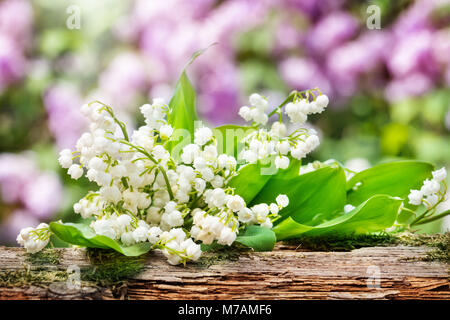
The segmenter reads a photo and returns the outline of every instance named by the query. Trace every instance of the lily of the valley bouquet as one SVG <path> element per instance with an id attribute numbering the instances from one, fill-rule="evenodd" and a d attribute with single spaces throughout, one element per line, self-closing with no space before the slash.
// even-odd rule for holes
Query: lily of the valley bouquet
<path id="1" fill-rule="evenodd" d="M 53 222 L 22 230 L 16 240 L 33 254 L 47 245 L 52 234 L 69 243 L 79 246 L 112 249 L 129 256 L 137 256 L 152 250 L 162 250 L 171 265 L 199 259 L 202 253 L 202 245 L 207 246 L 212 244 L 230 246 L 235 242 L 259 250 L 272 250 L 277 240 L 308 236 L 372 233 L 399 230 L 438 219 L 448 213 L 436 214 L 436 207 L 445 197 L 445 169 L 435 171 L 431 164 L 419 161 L 401 161 L 382 164 L 358 173 L 351 172 L 336 161 L 316 162 L 302 166 L 302 160 L 319 145 L 319 138 L 315 131 L 304 126 L 308 117 L 322 113 L 330 100 L 318 89 L 292 92 L 282 104 L 270 110 L 268 99 L 256 93 L 249 96 L 249 105 L 240 108 L 239 115 L 248 122 L 249 126 L 228 125 L 210 129 L 197 120 L 195 106 L 195 93 L 184 71 L 168 104 L 161 99 L 154 99 L 152 104 L 145 104 L 140 109 L 146 124 L 132 132 L 117 118 L 112 108 L 98 101 L 82 106 L 81 111 L 90 122 L 89 131 L 81 135 L 74 150 L 62 150 L 58 161 L 74 180 L 84 175 L 99 186 L 74 205 L 74 211 L 84 219 L 83 223 Z"/>

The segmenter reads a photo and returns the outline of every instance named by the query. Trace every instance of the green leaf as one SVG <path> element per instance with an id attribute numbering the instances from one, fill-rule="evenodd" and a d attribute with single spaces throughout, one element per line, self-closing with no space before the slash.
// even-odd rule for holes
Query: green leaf
<path id="1" fill-rule="evenodd" d="M 217 147 L 219 154 L 227 154 L 233 156 L 237 158 L 244 145 L 245 144 L 241 143 L 242 139 L 252 132 L 255 131 L 255 127 L 247 126 L 227 125 L 223 125 L 213 129 L 213 133 L 217 141 Z"/>
<path id="2" fill-rule="evenodd" d="M 123 246 L 116 241 L 108 237 L 101 235 L 96 235 L 95 233 L 88 225 L 80 223 L 68 223 L 50 222 L 50 230 L 60 239 L 71 244 L 86 247 L 108 249 L 112 249 L 121 253 L 127 256 L 138 256 L 148 252 L 151 248 L 151 244 L 147 242 L 143 243 L 139 243 L 131 246 Z"/>
<path id="3" fill-rule="evenodd" d="M 193 63 L 198 57 L 204 53 L 211 47 L 218 44 L 218 42 L 213 42 L 215 43 L 212 43 L 208 46 L 202 49 L 198 50 L 193 53 L 191 57 L 188 61 L 184 68 L 185 69 Z"/>
<path id="4" fill-rule="evenodd" d="M 177 83 L 175 92 L 169 103 L 169 108 L 168 123 L 173 127 L 174 131 L 173 141 L 169 142 L 168 149 L 172 150 L 176 144 L 180 150 L 184 145 L 188 144 L 189 140 L 185 138 L 190 137 L 192 141 L 195 128 L 194 126 L 194 122 L 197 118 L 195 104 L 196 97 L 194 88 L 192 86 L 187 76 L 185 71 L 183 71 L 180 78 Z"/>
<path id="5" fill-rule="evenodd" d="M 239 195 L 249 204 L 271 178 L 273 176 L 267 175 L 262 175 L 261 172 L 263 170 L 263 166 L 259 163 L 254 164 L 248 164 L 243 166 L 239 169 L 236 175 L 231 178 L 228 184 L 230 187 L 235 188 L 235 192 Z"/>
<path id="6" fill-rule="evenodd" d="M 383 194 L 403 198 L 407 197 L 411 189 L 420 189 L 424 180 L 431 177 L 431 172 L 435 167 L 427 162 L 408 160 L 406 161 L 400 161 L 381 164 L 360 172 L 353 176 L 347 183 L 348 203 L 354 205 L 358 205 L 369 198 L 377 194 Z"/>
<path id="7" fill-rule="evenodd" d="M 351 211 L 331 220 L 316 226 L 312 226 L 298 223 L 290 217 L 273 228 L 278 240 L 292 239 L 301 236 L 315 236 L 338 235 L 361 234 L 381 231 L 392 226 L 397 217 L 397 213 L 402 202 L 403 201 L 386 195 L 376 195 L 366 201 Z"/>
<path id="8" fill-rule="evenodd" d="M 271 229 L 264 227 L 253 225 L 248 227 L 247 227 L 243 235 L 236 238 L 236 241 L 244 245 L 252 248 L 256 251 L 270 251 L 273 249 L 276 242 L 276 238 L 275 234 Z"/>
<path id="9" fill-rule="evenodd" d="M 205 48 L 194 52 L 193 54 L 185 66 L 176 86 L 175 92 L 169 103 L 169 108 L 168 123 L 173 127 L 174 131 L 169 144 L 168 142 L 167 148 L 175 159 L 178 159 L 184 146 L 193 140 L 195 128 L 195 122 L 198 118 L 197 117 L 195 104 L 196 98 L 195 91 L 186 74 L 186 70 L 195 60 L 199 56 L 216 43 L 213 43 Z"/>
<path id="10" fill-rule="evenodd" d="M 235 188 L 236 193 L 243 197 L 247 204 L 253 203 L 252 201 L 268 183 L 270 181 L 275 177 L 282 179 L 294 176 L 298 176 L 299 170 L 302 162 L 291 158 L 290 167 L 284 170 L 275 168 L 274 161 L 274 157 L 264 160 L 264 163 L 260 161 L 258 163 L 245 165 L 240 168 L 235 176 L 230 179 L 229 186 Z"/>
<path id="11" fill-rule="evenodd" d="M 398 214 L 397 221 L 400 224 L 409 225 L 407 224 L 411 223 L 416 216 L 413 212 L 405 210 L 400 210 L 402 211 Z"/>
<path id="12" fill-rule="evenodd" d="M 324 220 L 328 220 L 336 215 L 336 213 L 341 212 L 346 202 L 346 182 L 344 170 L 339 166 L 332 167 L 327 166 L 305 174 L 298 175 L 298 171 L 299 163 L 296 166 L 285 170 L 281 170 L 275 175 L 270 180 L 252 201 L 253 204 L 264 202 L 269 203 L 274 202 L 276 198 L 279 194 L 286 194 L 290 200 L 289 205 L 279 212 L 283 219 L 289 217 L 300 223 L 319 223 Z"/>

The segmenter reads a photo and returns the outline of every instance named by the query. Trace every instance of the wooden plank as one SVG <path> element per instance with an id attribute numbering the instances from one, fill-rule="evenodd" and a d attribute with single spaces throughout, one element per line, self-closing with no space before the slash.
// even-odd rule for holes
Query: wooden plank
<path id="1" fill-rule="evenodd" d="M 219 260 L 210 265 L 203 262 L 181 266 L 170 266 L 160 252 L 151 252 L 145 258 L 145 265 L 142 271 L 114 288 L 83 283 L 82 290 L 68 290 L 64 281 L 37 281 L 31 277 L 31 281 L 13 284 L 17 274 L 37 274 L 41 272 L 58 272 L 62 275 L 70 265 L 78 266 L 82 270 L 92 267 L 84 249 L 52 249 L 59 256 L 57 263 L 32 264 L 23 249 L 0 247 L 0 299 L 113 299 L 117 298 L 140 299 L 450 299 L 449 276 L 449 265 L 443 262 L 422 260 L 432 248 L 399 246 L 393 247 L 373 247 L 357 249 L 349 252 L 317 252 L 296 250 L 294 246 L 278 245 L 274 252 L 243 253 L 233 260 Z M 379 270 L 379 287 L 371 276 L 375 276 Z"/>

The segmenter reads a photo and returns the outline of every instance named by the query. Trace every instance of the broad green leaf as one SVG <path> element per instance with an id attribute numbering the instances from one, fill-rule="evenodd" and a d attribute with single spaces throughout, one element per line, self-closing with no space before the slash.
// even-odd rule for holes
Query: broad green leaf
<path id="1" fill-rule="evenodd" d="M 327 166 L 305 174 L 298 175 L 298 167 L 285 170 L 280 170 L 278 174 L 273 176 L 270 180 L 258 194 L 251 203 L 254 204 L 263 202 L 268 203 L 274 202 L 276 198 L 279 194 L 286 194 L 290 200 L 288 206 L 279 212 L 283 219 L 290 217 L 296 222 L 312 224 L 333 218 L 337 213 L 342 211 L 346 201 L 346 183 L 345 174 L 342 168 L 338 166 L 335 167 Z"/>
<path id="2" fill-rule="evenodd" d="M 121 253 L 127 256 L 138 256 L 148 252 L 151 248 L 151 244 L 147 242 L 137 244 L 130 246 L 123 246 L 116 241 L 108 237 L 101 235 L 96 235 L 95 233 L 88 225 L 79 223 L 68 223 L 50 222 L 50 230 L 60 239 L 71 244 L 86 247 L 108 249 L 112 249 Z"/>
<path id="3" fill-rule="evenodd" d="M 236 241 L 244 245 L 252 248 L 256 251 L 270 251 L 273 249 L 276 242 L 276 238 L 275 234 L 271 229 L 264 227 L 253 225 L 246 228 L 246 229 L 243 235 L 236 238 Z"/>
<path id="4" fill-rule="evenodd" d="M 177 146 L 177 151 L 172 153 L 173 158 L 179 158 L 183 146 L 193 141 L 195 126 L 195 122 L 198 118 L 197 117 L 195 104 L 196 98 L 195 91 L 186 74 L 186 69 L 202 54 L 210 47 L 217 43 L 213 43 L 209 46 L 201 50 L 195 51 L 185 66 L 176 86 L 175 92 L 169 104 L 169 108 L 168 123 L 173 127 L 174 131 L 172 136 L 172 140 L 167 147 L 170 152 Z"/>
<path id="5" fill-rule="evenodd" d="M 298 177 L 299 175 L 300 170 L 301 166 L 301 160 L 290 158 L 290 163 L 288 168 L 286 169 L 277 169 L 275 170 L 273 175 L 271 175 L 271 182 L 269 183 L 276 183 L 280 181 L 285 181 L 289 179 L 294 179 Z"/>
<path id="6" fill-rule="evenodd" d="M 295 221 L 290 217 L 273 228 L 278 240 L 292 239 L 301 236 L 315 236 L 338 235 L 361 234 L 381 231 L 392 226 L 397 217 L 397 213 L 402 202 L 403 201 L 386 195 L 376 195 L 366 201 L 348 213 L 342 215 L 319 225 L 313 226 L 302 224 Z"/>
<path id="7" fill-rule="evenodd" d="M 168 117 L 168 123 L 173 127 L 174 131 L 173 141 L 168 146 L 169 150 L 179 143 L 183 142 L 184 145 L 190 142 L 185 135 L 189 134 L 192 142 L 194 131 L 194 122 L 197 118 L 195 104 L 196 97 L 195 96 L 195 91 L 188 78 L 185 71 L 183 71 L 180 78 L 177 83 L 174 95 L 171 99 L 169 105 L 170 111 Z"/>
<path id="8" fill-rule="evenodd" d="M 252 132 L 255 131 L 255 127 L 247 126 L 227 125 L 223 125 L 213 129 L 213 133 L 217 141 L 217 147 L 219 154 L 227 154 L 233 156 L 237 158 L 239 154 L 243 147 L 242 139 Z"/>
<path id="9" fill-rule="evenodd" d="M 353 205 L 358 205 L 369 198 L 377 194 L 384 194 L 396 197 L 405 198 L 409 193 L 411 189 L 420 189 L 424 180 L 431 177 L 431 172 L 434 168 L 432 164 L 420 161 L 407 160 L 380 164 L 356 174 L 347 182 L 348 202 Z"/>
<path id="10" fill-rule="evenodd" d="M 236 193 L 243 197 L 247 204 L 254 202 L 253 200 L 270 181 L 275 177 L 279 180 L 287 179 L 289 177 L 298 176 L 300 165 L 301 167 L 301 161 L 291 159 L 289 168 L 285 169 L 276 169 L 274 163 L 273 158 L 265 160 L 266 163 L 259 162 L 254 164 L 248 164 L 240 168 L 235 176 L 230 180 L 229 185 L 235 189 Z"/>
<path id="11" fill-rule="evenodd" d="M 262 175 L 260 170 L 264 169 L 260 163 L 250 164 L 241 167 L 235 176 L 231 178 L 228 184 L 230 187 L 235 188 L 235 192 L 239 195 L 249 204 L 271 178 L 273 176 L 267 175 Z"/>
<path id="12" fill-rule="evenodd" d="M 413 212 L 405 210 L 400 210 L 402 211 L 398 214 L 397 221 L 400 225 L 401 224 L 407 225 L 412 222 L 412 221 L 416 216 Z"/>

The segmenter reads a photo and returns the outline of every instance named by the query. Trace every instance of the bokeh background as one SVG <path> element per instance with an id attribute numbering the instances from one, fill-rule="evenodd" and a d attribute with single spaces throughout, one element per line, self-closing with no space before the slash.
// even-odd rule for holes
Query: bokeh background
<path id="1" fill-rule="evenodd" d="M 169 98 L 181 70 L 193 52 L 217 42 L 189 68 L 189 75 L 197 90 L 199 114 L 212 125 L 241 122 L 236 112 L 252 92 L 260 92 L 268 96 L 272 105 L 276 105 L 293 89 L 318 87 L 331 98 L 330 108 L 312 121 L 322 137 L 322 144 L 309 160 L 337 159 L 357 171 L 390 158 L 411 158 L 431 161 L 440 166 L 450 167 L 450 2 L 429 0 L 385 0 L 363 1 L 339 0 L 146 0 L 128 1 L 106 0 L 67 1 L 37 0 L 0 0 L 0 243 L 13 245 L 19 228 L 54 219 L 75 220 L 71 206 L 90 188 L 87 180 L 72 181 L 57 164 L 57 155 L 60 149 L 73 146 L 87 125 L 78 109 L 83 103 L 98 99 L 112 105 L 130 126 L 139 125 L 138 107 L 155 97 Z M 367 28 L 368 8 L 372 4 L 381 10 L 381 29 Z M 446 222 L 438 221 L 421 232 L 440 232 L 446 228 Z"/>

